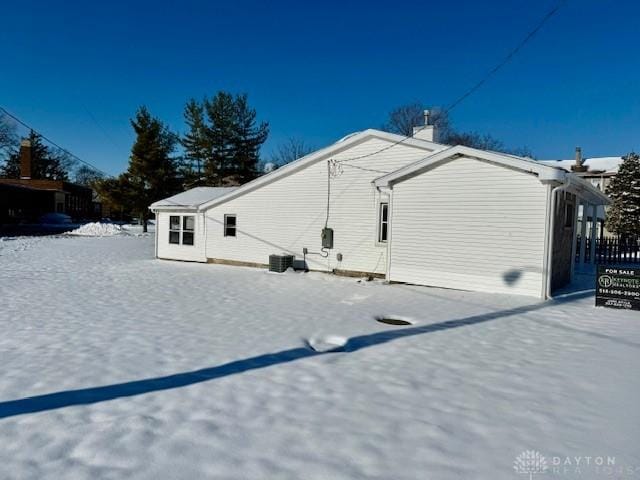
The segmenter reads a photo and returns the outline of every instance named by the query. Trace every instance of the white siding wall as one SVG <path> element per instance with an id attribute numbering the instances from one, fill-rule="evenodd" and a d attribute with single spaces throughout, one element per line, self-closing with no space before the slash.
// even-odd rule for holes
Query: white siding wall
<path id="1" fill-rule="evenodd" d="M 450 288 L 494 292 L 505 292 L 537 296 L 541 296 L 545 230 L 546 188 L 534 176 L 478 160 L 467 158 L 459 158 L 445 163 L 394 186 L 392 204 L 390 280 Z"/>
<path id="2" fill-rule="evenodd" d="M 157 254 L 158 258 L 191 261 L 206 262 L 205 247 L 205 232 L 204 215 L 201 213 L 197 214 L 193 212 L 171 212 L 164 211 L 156 213 L 156 222 L 158 249 Z M 194 236 L 194 245 L 178 245 L 169 243 L 169 218 L 173 215 L 177 215 L 181 216 L 188 215 L 195 215 L 196 222 Z"/>
<path id="3" fill-rule="evenodd" d="M 325 224 L 327 197 L 327 162 L 322 160 L 302 170 L 206 211 L 207 233 L 206 257 L 211 258 L 267 264 L 269 254 L 290 253 L 301 261 L 303 246 L 311 252 L 321 252 L 321 231 Z M 376 244 L 377 222 L 377 204 L 380 195 L 371 182 L 383 173 L 364 171 L 344 165 L 342 174 L 331 180 L 330 212 L 328 226 L 334 229 L 334 246 L 326 259 L 318 255 L 307 255 L 308 268 L 318 270 L 338 269 L 385 274 L 386 246 Z M 399 145 L 387 151 L 365 159 L 351 162 L 359 167 L 390 172 L 428 155 L 428 151 L 404 145 Z M 370 139 L 331 158 L 339 160 L 374 152 L 388 145 L 387 141 Z M 223 237 L 224 214 L 237 214 L 237 237 Z M 343 253 L 343 262 L 336 261 L 336 253 Z"/>

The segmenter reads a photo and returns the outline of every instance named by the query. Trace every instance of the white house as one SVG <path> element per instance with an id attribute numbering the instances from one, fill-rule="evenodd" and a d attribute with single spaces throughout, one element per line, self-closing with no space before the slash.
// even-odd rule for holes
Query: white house
<path id="1" fill-rule="evenodd" d="M 372 129 L 356 133 L 235 189 L 198 188 L 156 203 L 149 207 L 157 214 L 156 257 L 169 259 L 266 267 L 270 254 L 289 253 L 311 270 L 383 277 L 390 281 L 480 291 L 516 293 L 546 298 L 551 289 L 569 281 L 572 270 L 572 252 L 576 231 L 576 210 L 579 200 L 599 206 L 609 201 L 600 191 L 571 173 L 527 159 L 458 146 L 451 147 L 435 143 L 433 127 L 427 126 L 408 138 Z M 322 232 L 332 233 L 332 239 L 323 249 Z"/>

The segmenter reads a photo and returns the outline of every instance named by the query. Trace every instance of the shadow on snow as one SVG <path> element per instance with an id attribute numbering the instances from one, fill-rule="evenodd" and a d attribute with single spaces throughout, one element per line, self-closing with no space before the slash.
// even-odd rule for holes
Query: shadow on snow
<path id="1" fill-rule="evenodd" d="M 208 368 L 159 377 L 109 385 L 50 393 L 11 401 L 0 402 L 0 419 L 24 414 L 42 412 L 71 406 L 92 404 L 116 399 L 183 387 L 232 375 L 265 368 L 323 354 L 301 346 L 277 352 L 260 355 Z M 584 292 L 556 301 L 540 303 L 426 325 L 378 332 L 350 338 L 343 347 L 332 352 L 353 352 L 369 347 L 382 344 L 402 338 L 477 324 L 497 319 L 526 313 L 544 308 L 552 304 L 563 303 L 590 296 L 593 292 Z M 614 341 L 614 337 L 606 337 Z"/>

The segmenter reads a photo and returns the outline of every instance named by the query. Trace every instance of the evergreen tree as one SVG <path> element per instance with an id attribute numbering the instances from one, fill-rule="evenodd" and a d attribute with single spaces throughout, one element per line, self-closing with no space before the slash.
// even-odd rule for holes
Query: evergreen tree
<path id="1" fill-rule="evenodd" d="M 236 112 L 234 98 L 229 92 L 220 91 L 212 100 L 204 99 L 204 106 L 209 123 L 207 130 L 207 134 L 211 151 L 211 155 L 205 166 L 205 174 L 209 183 L 215 185 L 224 185 L 231 182 L 229 176 L 234 170 L 236 119 L 235 121 Z"/>
<path id="2" fill-rule="evenodd" d="M 92 186 L 97 192 L 103 206 L 109 207 L 111 211 L 120 213 L 120 221 L 125 215 L 129 216 L 133 213 L 131 210 L 131 193 L 125 174 L 118 177 L 114 177 L 97 180 Z"/>
<path id="3" fill-rule="evenodd" d="M 239 95 L 234 99 L 235 109 L 235 120 L 234 137 L 233 135 L 235 149 L 234 156 L 234 172 L 239 183 L 245 183 L 255 178 L 259 175 L 259 152 L 260 148 L 267 138 L 269 129 L 267 122 L 261 122 L 258 126 L 256 123 L 256 110 L 249 107 L 246 94 Z"/>
<path id="4" fill-rule="evenodd" d="M 67 181 L 69 171 L 73 165 L 73 161 L 66 153 L 50 147 L 43 143 L 41 136 L 31 130 L 28 139 L 31 143 L 31 178 L 38 179 L 58 180 Z M 2 167 L 0 167 L 0 176 L 11 178 L 20 178 L 20 153 L 19 148 L 15 147 Z"/>
<path id="5" fill-rule="evenodd" d="M 190 188 L 201 184 L 205 179 L 203 175 L 204 171 L 204 167 L 211 159 L 211 149 L 207 132 L 207 127 L 204 116 L 204 106 L 196 101 L 195 99 L 191 99 L 185 107 L 184 116 L 188 129 L 187 133 L 183 136 L 180 142 L 184 148 L 185 153 L 184 160 L 181 166 L 181 173 L 184 178 L 184 182 L 186 187 Z"/>
<path id="6" fill-rule="evenodd" d="M 178 177 L 176 161 L 172 156 L 176 144 L 177 138 L 164 123 L 151 115 L 145 106 L 139 108 L 131 124 L 136 134 L 136 139 L 132 148 L 128 170 L 118 178 L 117 195 L 130 211 L 141 219 L 145 233 L 147 229 L 147 222 L 150 217 L 149 205 L 154 202 L 177 193 L 181 187 Z"/>
<path id="7" fill-rule="evenodd" d="M 259 151 L 268 134 L 268 124 L 264 122 L 257 125 L 255 109 L 250 108 L 246 95 L 234 95 L 220 90 L 211 100 L 206 98 L 200 103 L 191 99 L 185 107 L 185 119 L 188 129 L 181 142 L 185 150 L 185 164 L 183 168 L 187 176 L 199 179 L 186 184 L 204 184 L 216 186 L 241 184 L 254 178 L 259 174 Z M 202 175 L 196 174 L 199 165 L 202 165 Z"/>
<path id="8" fill-rule="evenodd" d="M 607 193 L 611 198 L 613 202 L 607 212 L 606 224 L 608 229 L 614 233 L 621 236 L 640 236 L 640 156 L 633 152 L 623 157 L 623 162 L 620 166 L 617 174 L 612 179 L 607 189 Z"/>

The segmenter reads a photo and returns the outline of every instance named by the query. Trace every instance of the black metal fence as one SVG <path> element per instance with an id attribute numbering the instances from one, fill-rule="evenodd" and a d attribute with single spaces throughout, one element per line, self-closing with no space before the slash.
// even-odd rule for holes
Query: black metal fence
<path id="1" fill-rule="evenodd" d="M 595 264 L 608 263 L 640 264 L 640 238 L 625 238 L 619 237 L 601 238 L 597 238 L 594 246 L 591 238 L 587 237 L 585 240 L 585 246 L 586 256 L 583 261 L 590 264 L 591 254 L 591 249 L 595 247 Z M 580 258 L 581 240 L 580 236 L 577 237 L 576 262 Z"/>

